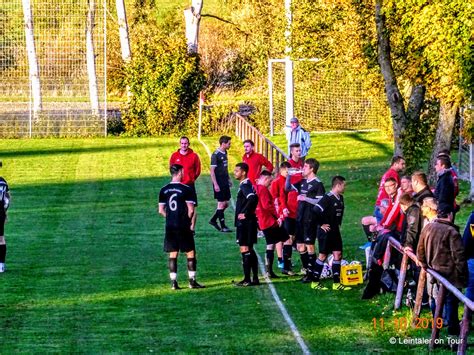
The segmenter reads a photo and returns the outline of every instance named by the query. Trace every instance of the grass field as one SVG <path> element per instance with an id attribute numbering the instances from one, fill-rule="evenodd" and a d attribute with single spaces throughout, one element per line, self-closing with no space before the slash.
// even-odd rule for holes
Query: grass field
<path id="1" fill-rule="evenodd" d="M 0 140 L 0 158 L 5 163 L 0 172 L 9 182 L 13 198 L 5 233 L 8 245 L 7 265 L 8 271 L 0 276 L 0 352 L 173 352 L 265 353 L 272 352 L 297 353 L 301 350 L 276 306 L 267 286 L 237 289 L 230 283 L 241 279 L 240 257 L 232 235 L 217 233 L 206 223 L 215 208 L 208 171 L 209 160 L 203 147 L 195 139 L 192 146 L 201 156 L 204 168 L 197 185 L 199 199 L 197 232 L 198 280 L 208 287 L 203 290 L 171 291 L 168 280 L 167 257 L 162 251 L 163 221 L 156 213 L 157 192 L 168 180 L 167 159 L 177 147 L 177 138 L 162 137 L 154 139 L 74 139 Z M 388 339 L 394 336 L 429 337 L 429 330 L 395 329 L 394 319 L 410 316 L 407 309 L 392 313 L 393 295 L 384 295 L 370 302 L 360 300 L 362 286 L 346 293 L 316 292 L 292 278 L 282 278 L 274 283 L 278 293 L 311 352 L 417 352 L 426 350 L 426 346 L 390 345 Z M 363 253 L 356 248 L 365 242 L 358 224 L 361 216 L 371 213 L 378 179 L 388 165 L 391 143 L 378 133 L 354 134 L 315 135 L 313 153 L 321 162 L 321 177 L 327 187 L 331 175 L 343 174 L 349 181 L 346 196 L 346 216 L 343 229 L 346 260 L 363 260 Z M 235 140 L 231 152 L 230 166 L 234 165 L 242 154 L 241 143 Z M 186 286 L 185 262 L 182 256 L 179 263 L 179 280 Z M 374 329 L 372 318 L 385 319 L 385 329 Z M 205 143 L 213 150 L 216 146 L 216 137 L 205 137 Z M 465 207 L 457 220 L 461 226 L 471 207 Z M 264 244 L 260 242 L 257 249 L 263 254 Z M 229 210 L 225 216 L 231 222 L 232 216 Z"/>

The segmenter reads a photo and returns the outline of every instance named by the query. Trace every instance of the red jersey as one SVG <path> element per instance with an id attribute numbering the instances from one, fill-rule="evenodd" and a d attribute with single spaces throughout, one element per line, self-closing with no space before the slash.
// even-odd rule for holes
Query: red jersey
<path id="1" fill-rule="evenodd" d="M 262 185 L 258 184 L 256 186 L 256 190 L 258 198 L 258 204 L 256 209 L 256 213 L 260 230 L 264 230 L 272 227 L 277 226 L 277 221 L 278 217 L 274 206 L 273 199 L 270 192 L 268 188 Z"/>
<path id="2" fill-rule="evenodd" d="M 390 199 L 384 188 L 385 181 L 389 178 L 393 178 L 396 180 L 398 188 L 400 185 L 400 180 L 399 175 L 394 169 L 390 168 L 386 172 L 382 177 L 381 181 L 380 181 L 378 194 L 376 202 L 376 206 L 380 206 L 381 201 L 384 199 Z"/>
<path id="3" fill-rule="evenodd" d="M 183 155 L 179 150 L 175 152 L 171 155 L 169 163 L 170 165 L 175 164 L 179 164 L 183 166 L 184 174 L 183 178 L 181 182 L 187 185 L 194 184 L 196 179 L 198 178 L 201 172 L 201 164 L 199 156 L 191 149 L 189 147 L 187 154 Z"/>
<path id="4" fill-rule="evenodd" d="M 249 165 L 248 177 L 255 187 L 257 177 L 259 177 L 263 167 L 265 167 L 269 172 L 273 172 L 274 167 L 273 167 L 272 163 L 261 154 L 259 153 L 253 152 L 250 154 L 243 154 L 242 161 Z"/>
<path id="5" fill-rule="evenodd" d="M 280 216 L 283 216 L 283 210 L 288 209 L 289 213 L 288 217 L 292 218 L 296 218 L 298 203 L 297 198 L 298 192 L 293 190 L 289 192 L 285 192 L 285 177 L 279 175 L 272 183 L 270 190 L 273 198 L 277 200 L 277 204 L 278 206 L 277 211 Z"/>
<path id="6" fill-rule="evenodd" d="M 291 168 L 298 169 L 303 169 L 304 163 L 302 159 L 299 159 L 298 162 L 294 161 L 293 159 L 289 159 L 288 162 L 291 166 Z M 295 174 L 290 177 L 290 182 L 291 184 L 295 184 L 301 181 L 303 177 L 301 172 L 297 174 Z"/>

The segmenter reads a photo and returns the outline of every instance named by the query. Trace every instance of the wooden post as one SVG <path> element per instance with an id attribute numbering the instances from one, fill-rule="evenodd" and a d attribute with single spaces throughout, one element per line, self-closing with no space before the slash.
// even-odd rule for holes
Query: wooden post
<path id="1" fill-rule="evenodd" d="M 383 268 L 386 269 L 390 266 L 389 265 L 391 257 L 391 245 L 389 240 L 387 243 L 386 249 L 384 255 L 383 264 Z"/>
<path id="2" fill-rule="evenodd" d="M 93 32 L 95 24 L 95 0 L 88 0 L 88 11 L 87 15 L 86 36 L 86 55 L 87 67 L 89 86 L 89 92 L 91 108 L 92 115 L 99 115 L 99 107 L 98 94 L 97 81 L 95 59 L 95 52 L 93 40 Z"/>
<path id="3" fill-rule="evenodd" d="M 425 286 L 426 282 L 426 276 L 427 274 L 425 269 L 421 268 L 420 274 L 418 280 L 417 290 L 416 295 L 414 311 L 413 312 L 412 327 L 415 328 L 416 324 L 416 319 L 419 318 L 421 311 L 422 300 Z"/>
<path id="4" fill-rule="evenodd" d="M 408 256 L 405 252 L 402 259 L 399 277 L 399 281 L 398 282 L 394 308 L 396 310 L 400 308 L 403 295 L 403 287 L 406 279 L 406 275 L 408 262 Z"/>
<path id="5" fill-rule="evenodd" d="M 458 354 L 465 354 L 467 346 L 468 339 L 469 327 L 471 316 L 471 311 L 467 305 L 465 303 L 464 308 L 464 310 L 461 325 L 460 335 L 459 340 L 460 338 L 460 343 L 458 346 L 458 351 L 457 349 Z"/>
<path id="6" fill-rule="evenodd" d="M 438 296 L 436 300 L 436 308 L 434 316 L 434 320 L 435 322 L 438 318 L 442 318 L 442 316 L 444 305 L 446 293 L 446 289 L 444 285 L 443 284 L 439 284 L 439 291 Z M 435 340 L 439 338 L 439 334 L 440 330 L 438 327 L 434 326 L 433 327 L 431 336 L 431 340 L 429 348 L 433 350 L 435 346 Z"/>

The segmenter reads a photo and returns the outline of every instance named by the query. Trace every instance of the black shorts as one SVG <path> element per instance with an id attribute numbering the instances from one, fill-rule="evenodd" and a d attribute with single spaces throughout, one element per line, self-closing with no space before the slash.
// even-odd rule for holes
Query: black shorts
<path id="1" fill-rule="evenodd" d="M 284 220 L 283 226 L 288 234 L 294 236 L 296 235 L 296 219 L 288 217 L 287 216 Z"/>
<path id="2" fill-rule="evenodd" d="M 215 199 L 219 202 L 225 202 L 230 200 L 231 196 L 230 187 L 228 183 L 224 184 L 220 184 L 219 182 L 220 191 L 218 192 L 217 193 L 214 189 L 214 199 Z"/>
<path id="3" fill-rule="evenodd" d="M 193 235 L 191 230 L 184 230 L 166 229 L 164 241 L 164 251 L 168 253 L 173 252 L 189 252 L 195 249 L 195 244 Z"/>
<path id="4" fill-rule="evenodd" d="M 251 247 L 257 243 L 257 221 L 251 221 L 238 221 L 236 228 L 236 239 L 239 246 L 246 246 Z"/>
<path id="5" fill-rule="evenodd" d="M 4 236 L 4 227 L 6 219 L 6 214 L 4 212 L 0 212 L 0 236 Z"/>
<path id="6" fill-rule="evenodd" d="M 275 227 L 268 228 L 262 231 L 264 235 L 266 240 L 266 244 L 269 245 L 274 244 L 288 240 L 289 237 L 287 231 L 282 227 L 277 226 Z"/>
<path id="7" fill-rule="evenodd" d="M 302 244 L 314 244 L 316 240 L 317 232 L 316 226 L 311 223 L 305 223 L 297 222 L 296 225 L 296 242 Z"/>
<path id="8" fill-rule="evenodd" d="M 335 231 L 331 231 L 327 233 L 320 228 L 318 228 L 318 243 L 319 253 L 322 254 L 328 255 L 335 251 L 339 251 L 342 252 L 343 246 L 342 242 L 342 238 L 339 230 Z"/>
<path id="9" fill-rule="evenodd" d="M 197 195 L 195 186 L 196 185 L 192 184 L 187 185 L 191 188 L 193 194 L 193 198 L 196 203 L 195 202 L 195 207 L 199 206 L 198 205 Z"/>

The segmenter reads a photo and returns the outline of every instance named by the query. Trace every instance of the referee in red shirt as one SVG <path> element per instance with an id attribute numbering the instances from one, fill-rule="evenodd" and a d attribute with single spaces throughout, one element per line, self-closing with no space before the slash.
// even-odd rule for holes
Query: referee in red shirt
<path id="1" fill-rule="evenodd" d="M 248 178 L 255 187 L 257 178 L 260 176 L 263 167 L 272 174 L 274 168 L 271 162 L 261 154 L 254 151 L 254 142 L 249 139 L 243 142 L 243 146 L 245 152 L 241 160 L 246 163 L 249 167 Z"/>
<path id="2" fill-rule="evenodd" d="M 195 208 L 198 205 L 195 184 L 196 179 L 200 176 L 201 170 L 201 164 L 199 156 L 190 148 L 189 149 L 190 143 L 189 138 L 183 135 L 180 139 L 180 149 L 173 153 L 170 158 L 169 165 L 178 164 L 183 166 L 184 174 L 181 183 L 190 186 L 194 194 Z M 192 219 L 191 224 L 191 229 L 194 235 L 197 214 L 195 209 Z"/>

